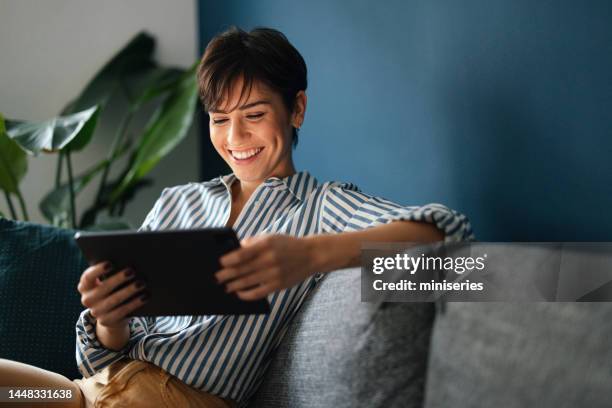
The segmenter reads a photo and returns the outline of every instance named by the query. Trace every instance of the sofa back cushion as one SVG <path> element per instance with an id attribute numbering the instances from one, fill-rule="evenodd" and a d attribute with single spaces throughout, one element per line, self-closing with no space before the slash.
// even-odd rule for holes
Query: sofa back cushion
<path id="1" fill-rule="evenodd" d="M 266 373 L 263 383 L 250 406 L 257 407 L 387 407 L 422 407 L 424 382 L 430 334 L 434 316 L 433 304 L 401 303 L 389 303 L 377 304 L 360 302 L 361 287 L 360 270 L 356 268 L 337 271 L 325 275 L 303 304 L 289 328 Z"/>
<path id="2" fill-rule="evenodd" d="M 76 367 L 75 352 L 75 324 L 81 310 L 80 297 L 76 288 L 80 275 L 87 265 L 73 239 L 74 231 L 23 222 L 18 222 L 0 218 L 0 357 L 35 365 L 64 375 L 70 378 L 80 377 Z"/>
<path id="3" fill-rule="evenodd" d="M 425 408 L 455 407 L 459 408 L 500 407 L 511 408 L 534 407 L 544 408 L 571 407 L 610 407 L 612 399 L 612 348 L 609 343 L 612 336 L 612 303 L 535 303 L 527 304 L 495 303 L 448 303 L 446 311 L 437 316 L 432 339 Z"/>

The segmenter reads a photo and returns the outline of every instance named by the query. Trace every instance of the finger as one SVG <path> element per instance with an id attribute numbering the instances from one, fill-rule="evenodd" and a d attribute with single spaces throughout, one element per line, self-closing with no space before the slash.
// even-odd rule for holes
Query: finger
<path id="1" fill-rule="evenodd" d="M 114 290 L 120 285 L 124 283 L 130 279 L 133 279 L 135 275 L 135 271 L 131 268 L 126 268 L 112 275 L 108 278 L 99 282 L 98 286 L 94 289 L 96 292 L 96 296 L 101 295 L 99 296 L 104 297 Z"/>
<path id="2" fill-rule="evenodd" d="M 269 281 L 276 276 L 274 269 L 268 268 L 239 278 L 231 281 L 226 286 L 226 292 L 233 292 L 246 289 L 259 284 L 263 284 Z"/>
<path id="3" fill-rule="evenodd" d="M 248 241 L 250 246 L 244 246 L 221 257 L 219 261 L 222 267 L 232 267 L 238 265 L 255 257 L 256 256 L 269 245 L 269 240 L 266 236 L 256 237 Z"/>
<path id="4" fill-rule="evenodd" d="M 91 308 L 92 312 L 99 316 L 100 316 L 112 310 L 118 306 L 123 302 L 140 291 L 144 290 L 145 286 L 143 281 L 137 281 L 123 288 L 107 297 L 103 300 L 97 305 Z"/>
<path id="5" fill-rule="evenodd" d="M 244 290 L 236 292 L 238 297 L 243 300 L 255 300 L 264 298 L 268 295 L 272 293 L 278 288 L 273 284 L 265 284 L 256 287 L 252 289 Z"/>
<path id="6" fill-rule="evenodd" d="M 254 236 L 250 237 L 247 237 L 240 241 L 241 246 L 248 246 L 252 245 L 252 243 L 257 241 L 257 238 L 260 236 Z"/>
<path id="7" fill-rule="evenodd" d="M 117 308 L 99 318 L 97 321 L 104 325 L 111 325 L 115 324 L 125 318 L 130 313 L 138 308 L 147 302 L 148 296 L 142 295 L 128 303 Z"/>
<path id="8" fill-rule="evenodd" d="M 133 278 L 135 274 L 134 270 L 130 268 L 126 268 L 99 283 L 98 286 L 90 290 L 84 292 L 81 301 L 83 305 L 90 308 L 95 305 L 103 299 L 120 285 Z"/>
<path id="9" fill-rule="evenodd" d="M 267 268 L 272 267 L 274 263 L 274 255 L 269 251 L 264 253 L 249 261 L 244 262 L 238 266 L 225 268 L 219 271 L 215 275 L 215 277 L 220 284 L 252 273 Z"/>
<path id="10" fill-rule="evenodd" d="M 96 279 L 100 277 L 104 274 L 110 272 L 112 269 L 112 264 L 109 262 L 100 262 L 89 267 L 85 270 L 81 276 L 78 287 L 79 292 L 83 293 L 83 292 L 91 289 L 96 286 Z"/>
<path id="11" fill-rule="evenodd" d="M 268 233 L 263 233 L 261 234 L 244 238 L 240 242 L 242 246 L 250 246 L 254 245 L 263 240 L 267 240 L 275 235 Z"/>

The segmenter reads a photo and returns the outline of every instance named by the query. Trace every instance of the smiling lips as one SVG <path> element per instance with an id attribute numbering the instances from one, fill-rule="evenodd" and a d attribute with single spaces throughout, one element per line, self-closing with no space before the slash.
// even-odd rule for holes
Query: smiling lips
<path id="1" fill-rule="evenodd" d="M 240 162 L 245 162 L 250 161 L 256 157 L 263 149 L 263 147 L 258 147 L 260 148 L 255 148 L 246 150 L 236 151 L 229 150 L 230 154 L 235 161 Z"/>

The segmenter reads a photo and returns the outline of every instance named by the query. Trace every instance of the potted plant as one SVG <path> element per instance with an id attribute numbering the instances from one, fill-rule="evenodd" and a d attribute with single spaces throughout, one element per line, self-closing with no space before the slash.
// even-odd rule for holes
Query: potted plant
<path id="1" fill-rule="evenodd" d="M 186 70 L 173 67 L 162 67 L 153 60 L 155 39 L 143 32 L 137 35 L 98 72 L 77 97 L 63 108 L 58 116 L 42 122 L 7 119 L 0 114 L 0 185 L 12 218 L 18 219 L 18 208 L 23 219 L 28 220 L 27 207 L 19 185 L 27 171 L 27 157 L 42 154 L 57 154 L 57 164 L 53 188 L 42 199 L 39 206 L 44 217 L 54 226 L 84 229 L 121 229 L 130 227 L 121 217 L 127 204 L 140 189 L 151 183 L 145 177 L 157 163 L 184 139 L 192 123 L 197 101 L 197 88 L 195 76 L 196 63 Z M 120 121 L 107 155 L 92 166 L 76 174 L 72 166 L 72 156 L 86 148 L 93 137 L 97 137 L 101 114 L 107 106 L 118 95 L 128 100 L 128 108 Z M 76 208 L 78 194 L 93 180 L 98 180 L 97 194 L 78 220 Z M 117 178 L 109 179 L 110 170 L 124 154 L 129 158 Z M 149 114 L 145 126 L 135 131 L 129 127 L 135 117 Z M 152 113 L 148 113 L 153 102 L 158 104 Z M 100 222 L 101 214 L 106 215 L 106 221 Z"/>

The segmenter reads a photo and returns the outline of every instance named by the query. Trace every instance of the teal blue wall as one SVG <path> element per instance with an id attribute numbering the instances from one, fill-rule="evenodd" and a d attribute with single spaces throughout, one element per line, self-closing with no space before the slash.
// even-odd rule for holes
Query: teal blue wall
<path id="1" fill-rule="evenodd" d="M 442 202 L 469 215 L 479 240 L 503 241 L 612 240 L 612 2 L 500 0 L 449 1 L 321 1 L 229 1 L 200 1 L 200 29 L 202 49 L 213 35 L 233 23 L 247 30 L 261 24 L 282 30 L 303 55 L 309 68 L 308 111 L 295 155 L 298 169 L 306 169 L 322 180 L 354 181 L 362 190 L 406 204 Z"/>

